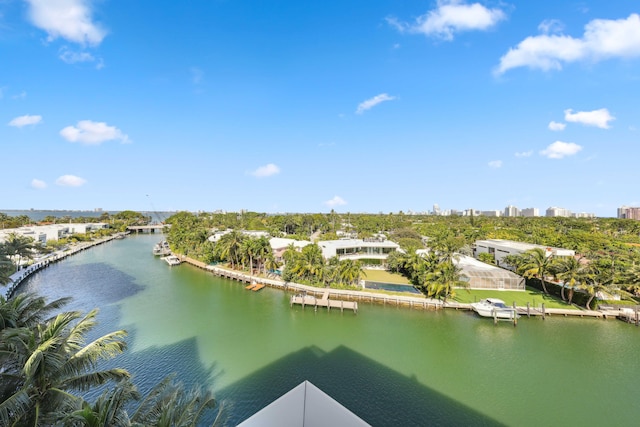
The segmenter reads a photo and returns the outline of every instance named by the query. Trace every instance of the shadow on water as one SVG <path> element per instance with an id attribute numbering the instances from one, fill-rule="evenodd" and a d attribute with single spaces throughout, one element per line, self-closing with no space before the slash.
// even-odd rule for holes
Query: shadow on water
<path id="1" fill-rule="evenodd" d="M 50 300 L 62 297 L 72 296 L 73 300 L 70 306 L 82 305 L 76 309 L 88 310 L 95 307 L 100 307 L 118 302 L 134 295 L 145 288 L 136 283 L 136 279 L 106 263 L 92 263 L 70 266 L 62 262 L 50 266 L 40 272 L 36 273 L 20 286 L 18 292 L 34 292 L 47 295 Z M 55 284 L 55 290 L 51 287 L 50 282 Z M 103 286 L 106 282 L 109 286 Z"/>
<path id="2" fill-rule="evenodd" d="M 401 425 L 433 425 L 448 426 L 473 425 L 498 426 L 502 424 L 420 383 L 414 378 L 403 375 L 344 346 L 340 346 L 329 352 L 325 352 L 316 347 L 308 347 L 284 357 L 218 392 L 217 396 L 228 401 L 226 425 L 236 425 L 266 406 L 302 382 L 308 380 L 372 426 Z"/>

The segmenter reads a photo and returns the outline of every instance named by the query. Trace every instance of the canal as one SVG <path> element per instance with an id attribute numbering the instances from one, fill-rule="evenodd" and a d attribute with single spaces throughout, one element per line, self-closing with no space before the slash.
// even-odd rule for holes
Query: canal
<path id="1" fill-rule="evenodd" d="M 494 327 L 493 322 L 465 312 L 445 311 L 434 312 L 360 303 L 359 313 L 290 308 L 288 293 L 268 288 L 256 293 L 244 290 L 244 286 L 187 265 L 172 268 L 151 254 L 152 247 L 161 237 L 155 234 L 113 241 L 82 252 L 33 275 L 20 290 L 37 292 L 51 299 L 71 295 L 74 299 L 67 308 L 86 311 L 100 307 L 99 326 L 91 333 L 96 336 L 118 329 L 128 330 L 128 351 L 111 362 L 129 370 L 143 393 L 171 371 L 186 384 L 211 388 L 218 399 L 225 402 L 226 424 L 234 426 L 306 379 L 372 425 L 507 425 L 528 426 L 551 425 L 635 425 L 640 417 L 635 388 L 640 381 L 640 328 L 615 320 L 551 318 L 521 319 L 516 328 L 504 322 Z"/>

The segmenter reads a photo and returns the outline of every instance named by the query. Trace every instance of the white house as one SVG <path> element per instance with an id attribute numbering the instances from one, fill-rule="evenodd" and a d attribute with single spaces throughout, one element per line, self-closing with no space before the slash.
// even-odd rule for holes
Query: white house
<path id="1" fill-rule="evenodd" d="M 508 255 L 518 255 L 532 249 L 539 248 L 543 250 L 547 256 L 575 256 L 575 251 L 568 249 L 558 248 L 541 245 L 498 239 L 490 239 L 488 240 L 479 240 L 475 242 L 474 249 L 474 256 L 477 258 L 480 253 L 489 253 L 493 255 L 498 266 L 506 266 L 504 263 L 503 258 Z"/>
<path id="2" fill-rule="evenodd" d="M 397 243 L 377 238 L 372 239 L 346 239 L 323 241 L 318 242 L 323 254 L 324 259 L 328 259 L 336 256 L 340 259 L 369 260 L 377 260 L 384 261 L 388 257 L 389 253 L 400 250 L 400 246 Z"/>

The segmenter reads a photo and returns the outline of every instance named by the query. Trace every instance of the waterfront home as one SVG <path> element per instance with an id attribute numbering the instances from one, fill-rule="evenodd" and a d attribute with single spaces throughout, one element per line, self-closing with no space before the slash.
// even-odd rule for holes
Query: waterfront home
<path id="1" fill-rule="evenodd" d="M 346 239 L 322 241 L 318 242 L 324 258 L 329 259 L 337 256 L 340 260 L 349 259 L 358 260 L 362 261 L 366 264 L 383 264 L 390 253 L 397 251 L 401 251 L 400 247 L 397 243 L 379 238 L 371 238 L 369 239 Z"/>
<path id="2" fill-rule="evenodd" d="M 290 239 L 288 238 L 282 238 L 272 237 L 269 241 L 275 259 L 278 263 L 282 263 L 284 261 L 283 258 L 284 253 L 289 247 L 293 247 L 296 251 L 300 252 L 302 248 L 313 243 L 311 241 Z"/>
<path id="3" fill-rule="evenodd" d="M 543 250 L 547 256 L 575 256 L 575 251 L 569 249 L 557 248 L 548 246 L 498 239 L 490 239 L 486 240 L 477 240 L 474 245 L 474 256 L 477 258 L 480 253 L 488 253 L 493 255 L 497 265 L 506 268 L 512 268 L 502 260 L 504 257 L 510 255 L 518 255 L 532 249 L 539 248 Z"/>
<path id="4" fill-rule="evenodd" d="M 486 289 L 509 290 L 525 290 L 525 279 L 511 271 L 478 260 L 472 257 L 457 253 L 453 256 L 452 261 L 460 270 L 460 280 L 467 282 L 469 289 Z M 429 249 L 418 249 L 415 253 L 423 256 L 429 252 Z"/>

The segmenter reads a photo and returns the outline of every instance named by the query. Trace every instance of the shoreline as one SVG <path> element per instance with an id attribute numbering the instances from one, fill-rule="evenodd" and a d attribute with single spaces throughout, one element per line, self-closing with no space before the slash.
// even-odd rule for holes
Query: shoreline
<path id="1" fill-rule="evenodd" d="M 45 268 L 54 263 L 61 261 L 70 256 L 87 249 L 113 240 L 118 238 L 123 233 L 114 233 L 116 234 L 88 242 L 81 242 L 74 246 L 64 251 L 57 251 L 50 254 L 44 259 L 23 268 L 17 271 L 10 276 L 10 284 L 5 293 L 5 298 L 10 299 L 22 283 L 26 279 L 35 273 Z"/>
<path id="2" fill-rule="evenodd" d="M 184 255 L 178 255 L 182 261 L 199 268 L 212 273 L 217 276 L 246 283 L 256 283 L 290 292 L 304 292 L 316 298 L 331 297 L 335 300 L 376 303 L 384 305 L 390 304 L 402 307 L 439 310 L 443 308 L 467 311 L 472 311 L 471 304 L 453 302 L 449 301 L 445 304 L 441 301 L 424 297 L 398 296 L 393 296 L 368 292 L 315 287 L 291 282 L 287 282 L 250 275 L 245 273 L 206 264 Z M 617 318 L 628 323 L 640 324 L 640 315 L 637 311 L 631 313 L 620 310 L 586 310 L 578 309 L 574 310 L 557 308 L 545 308 L 543 303 L 539 308 L 527 306 L 523 307 L 519 306 L 515 307 L 520 317 L 539 317 L 544 320 L 547 316 L 552 317 L 597 318 L 605 320 L 612 318 Z"/>

